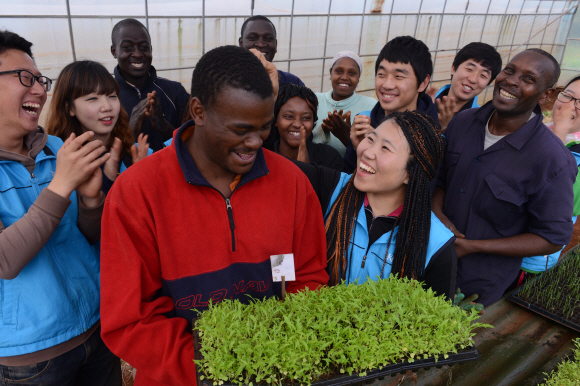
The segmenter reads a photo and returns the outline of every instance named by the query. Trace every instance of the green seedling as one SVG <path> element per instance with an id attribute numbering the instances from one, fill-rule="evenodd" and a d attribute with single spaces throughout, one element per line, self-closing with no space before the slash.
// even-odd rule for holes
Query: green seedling
<path id="1" fill-rule="evenodd" d="M 580 383 L 580 363 L 576 362 L 580 359 L 580 338 L 574 341 L 575 347 L 574 353 L 575 361 L 568 359 L 561 363 L 556 371 L 552 371 L 550 374 L 544 373 L 548 378 L 545 383 L 542 383 L 541 386 L 578 386 Z"/>
<path id="2" fill-rule="evenodd" d="M 537 278 L 525 284 L 515 296 L 524 300 L 537 307 L 575 324 L 580 324 L 580 254 L 576 252 L 549 270 L 543 273 Z"/>
<path id="3" fill-rule="evenodd" d="M 473 322 L 479 317 L 475 311 L 467 313 L 440 297 L 436 297 L 431 289 L 427 290 L 417 281 L 392 277 L 388 280 L 370 281 L 362 285 L 342 285 L 294 294 L 288 294 L 284 303 L 276 299 L 256 300 L 246 306 L 237 301 L 227 300 L 211 305 L 197 320 L 194 327 L 199 331 L 202 359 L 197 362 L 204 377 L 215 384 L 229 383 L 241 385 L 276 384 L 309 384 L 323 378 L 356 373 L 363 375 L 368 371 L 404 360 L 412 361 L 424 358 L 445 356 L 472 345 L 473 329 L 490 326 Z"/>

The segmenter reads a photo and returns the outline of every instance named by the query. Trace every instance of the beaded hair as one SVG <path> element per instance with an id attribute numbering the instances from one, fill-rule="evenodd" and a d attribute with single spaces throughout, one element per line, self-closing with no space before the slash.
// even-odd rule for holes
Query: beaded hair
<path id="1" fill-rule="evenodd" d="M 439 127 L 434 120 L 425 114 L 415 111 L 395 112 L 386 117 L 385 121 L 391 119 L 401 128 L 409 145 L 411 154 L 407 167 L 409 177 L 404 200 L 404 207 L 394 226 L 398 226 L 391 273 L 399 277 L 418 279 L 421 275 L 425 266 L 426 255 L 429 239 L 431 220 L 431 200 L 430 183 L 436 176 L 437 169 L 444 156 L 445 146 Z M 357 216 L 363 204 L 365 193 L 358 190 L 354 185 L 354 174 L 342 190 L 332 207 L 325 225 L 326 231 L 328 268 L 330 279 L 329 285 L 335 285 L 346 279 L 346 273 L 348 269 L 351 236 L 356 225 Z M 381 273 L 382 277 L 389 250 L 387 249 Z"/>

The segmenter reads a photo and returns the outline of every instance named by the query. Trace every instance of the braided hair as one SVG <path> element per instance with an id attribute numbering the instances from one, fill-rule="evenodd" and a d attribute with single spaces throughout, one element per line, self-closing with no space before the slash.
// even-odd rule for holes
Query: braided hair
<path id="1" fill-rule="evenodd" d="M 431 223 L 431 203 L 430 182 L 435 178 L 438 166 L 444 157 L 445 145 L 438 126 L 433 119 L 423 113 L 415 111 L 395 112 L 386 117 L 384 121 L 392 119 L 401 129 L 409 145 L 411 154 L 406 167 L 409 177 L 404 199 L 403 209 L 395 224 L 398 228 L 392 267 L 392 273 L 397 276 L 418 279 L 424 270 Z M 330 278 L 330 285 L 335 285 L 346 279 L 349 249 L 349 245 L 359 212 L 364 202 L 365 193 L 360 191 L 354 186 L 354 174 L 342 190 L 332 207 L 325 225 L 326 229 L 328 267 Z M 387 260 L 385 256 L 381 273 L 381 277 Z M 387 257 L 389 252 L 387 247 Z"/>

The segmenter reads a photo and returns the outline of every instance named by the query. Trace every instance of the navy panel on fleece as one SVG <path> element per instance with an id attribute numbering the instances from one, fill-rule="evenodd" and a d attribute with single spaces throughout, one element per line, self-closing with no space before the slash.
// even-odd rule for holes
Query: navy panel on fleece
<path id="1" fill-rule="evenodd" d="M 184 277 L 174 280 L 163 280 L 163 286 L 158 295 L 163 296 L 169 296 L 174 300 L 175 309 L 167 317 L 181 317 L 190 321 L 198 315 L 191 309 L 196 309 L 200 312 L 207 309 L 209 298 L 214 304 L 226 299 L 236 299 L 246 305 L 253 299 L 262 299 L 274 296 L 281 297 L 281 282 L 273 283 L 270 258 L 260 263 L 236 263 L 218 271 L 205 273 L 193 276 Z"/>

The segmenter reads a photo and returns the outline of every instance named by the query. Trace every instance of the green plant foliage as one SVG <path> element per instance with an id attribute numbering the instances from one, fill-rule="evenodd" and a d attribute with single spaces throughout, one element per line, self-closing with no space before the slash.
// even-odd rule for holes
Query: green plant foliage
<path id="1" fill-rule="evenodd" d="M 566 360 L 560 364 L 557 370 L 553 371 L 549 374 L 545 373 L 544 374 L 549 377 L 541 386 L 576 386 L 580 385 L 580 363 L 570 360 Z M 574 351 L 574 356 L 577 361 L 580 357 L 580 338 L 574 341 L 576 348 Z"/>
<path id="2" fill-rule="evenodd" d="M 554 267 L 542 274 L 536 279 L 526 283 L 522 287 L 514 296 L 522 299 L 536 306 L 561 318 L 577 324 L 580 322 L 580 254 L 576 251 L 567 258 Z"/>
<path id="3" fill-rule="evenodd" d="M 362 285 L 342 285 L 311 291 L 289 294 L 284 302 L 272 298 L 244 305 L 237 301 L 225 300 L 216 305 L 212 305 L 197 320 L 195 324 L 201 338 L 203 360 L 197 362 L 205 376 L 215 384 L 227 383 L 254 385 L 258 383 L 277 384 L 291 382 L 305 384 L 341 373 L 366 375 L 365 371 L 386 366 L 402 360 L 412 361 L 447 354 L 470 346 L 474 328 L 491 326 L 471 322 L 479 317 L 476 312 L 466 313 L 441 297 L 436 297 L 431 289 L 426 291 L 419 282 L 407 279 L 397 279 L 392 275 L 388 280 L 370 281 Z"/>

